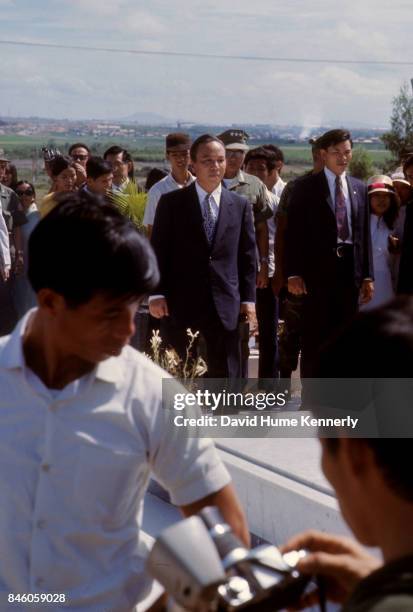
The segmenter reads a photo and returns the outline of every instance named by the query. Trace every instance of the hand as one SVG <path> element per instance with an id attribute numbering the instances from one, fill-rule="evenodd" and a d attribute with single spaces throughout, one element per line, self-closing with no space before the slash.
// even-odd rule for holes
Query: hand
<path id="1" fill-rule="evenodd" d="M 10 266 L 1 266 L 0 264 L 0 275 L 4 282 L 6 282 L 10 277 Z"/>
<path id="2" fill-rule="evenodd" d="M 268 263 L 264 262 L 263 262 L 257 275 L 256 282 L 256 287 L 262 289 L 262 288 L 266 288 L 268 285 Z"/>
<path id="3" fill-rule="evenodd" d="M 83 185 L 86 182 L 87 176 L 85 168 L 79 163 L 74 161 L 74 165 L 76 173 L 76 186 L 79 187 Z"/>
<path id="4" fill-rule="evenodd" d="M 258 326 L 256 317 L 255 304 L 240 304 L 240 315 L 244 315 L 245 319 L 250 325 L 250 334 L 254 333 Z"/>
<path id="5" fill-rule="evenodd" d="M 288 292 L 295 295 L 300 295 L 307 294 L 307 292 L 305 284 L 303 278 L 299 276 L 297 276 L 288 279 Z"/>
<path id="6" fill-rule="evenodd" d="M 162 297 L 163 298 L 157 298 L 149 302 L 149 311 L 152 316 L 159 319 L 165 316 L 169 316 L 169 312 L 166 299 Z"/>
<path id="7" fill-rule="evenodd" d="M 271 285 L 272 285 L 272 289 L 275 296 L 279 296 L 280 292 L 282 288 L 285 284 L 285 280 L 281 272 L 276 271 L 274 274 Z"/>
<path id="8" fill-rule="evenodd" d="M 344 603 L 361 580 L 382 565 L 381 561 L 369 554 L 358 543 L 351 539 L 343 536 L 337 536 L 316 531 L 308 531 L 291 538 L 281 549 L 283 553 L 293 550 L 306 549 L 310 553 L 298 563 L 297 569 L 304 574 L 319 575 L 325 579 L 327 597 L 331 602 Z M 318 603 L 318 596 L 316 590 L 303 596 L 298 605 L 295 609 L 301 610 Z"/>
<path id="9" fill-rule="evenodd" d="M 360 302 L 361 304 L 365 304 L 369 302 L 372 298 L 374 293 L 374 282 L 370 280 L 366 279 L 362 281 L 362 284 L 360 290 Z"/>

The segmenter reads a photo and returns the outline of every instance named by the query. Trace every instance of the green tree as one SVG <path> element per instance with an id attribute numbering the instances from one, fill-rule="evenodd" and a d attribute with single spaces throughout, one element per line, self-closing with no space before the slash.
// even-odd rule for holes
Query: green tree
<path id="1" fill-rule="evenodd" d="M 366 180 L 370 177 L 376 174 L 376 170 L 374 166 L 371 158 L 366 149 L 361 147 L 353 149 L 353 153 L 352 160 L 349 167 L 349 171 L 351 175 L 362 180 Z"/>
<path id="2" fill-rule="evenodd" d="M 413 152 L 413 98 L 409 91 L 408 83 L 404 83 L 401 88 L 399 94 L 393 100 L 393 109 L 390 121 L 391 129 L 380 137 L 384 143 L 386 148 L 391 152 L 394 158 L 397 163 L 401 162 L 409 153 Z"/>

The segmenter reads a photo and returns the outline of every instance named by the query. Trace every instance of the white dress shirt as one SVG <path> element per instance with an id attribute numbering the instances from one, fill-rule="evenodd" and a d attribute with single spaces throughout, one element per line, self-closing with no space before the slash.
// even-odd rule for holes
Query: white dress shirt
<path id="1" fill-rule="evenodd" d="M 338 243 L 343 243 L 352 244 L 352 217 L 351 202 L 349 194 L 348 185 L 346 178 L 346 174 L 344 171 L 340 176 L 342 185 L 342 189 L 344 196 L 347 213 L 348 225 L 349 231 L 349 235 L 347 239 L 343 241 L 338 238 Z M 337 175 L 332 172 L 325 166 L 324 172 L 327 179 L 331 198 L 332 209 L 335 216 L 335 199 L 336 181 Z"/>
<path id="2" fill-rule="evenodd" d="M 196 179 L 190 172 L 187 182 L 184 184 L 177 183 L 171 173 L 153 185 L 148 192 L 147 197 L 147 201 L 144 213 L 143 224 L 147 226 L 149 225 L 153 226 L 157 205 L 162 195 L 188 186 Z"/>
<path id="3" fill-rule="evenodd" d="M 221 182 L 215 190 L 209 193 L 202 188 L 196 180 L 195 186 L 199 201 L 202 214 L 204 211 L 205 199 L 209 196 L 211 196 L 211 202 L 215 215 L 215 219 L 218 216 L 221 197 L 222 189 Z"/>
<path id="4" fill-rule="evenodd" d="M 145 595 L 152 580 L 144 574 L 144 561 L 139 544 L 143 499 L 151 471 L 162 485 L 169 490 L 173 504 L 186 505 L 222 488 L 231 480 L 210 439 L 190 437 L 186 427 L 174 427 L 172 414 L 162 406 L 162 379 L 169 376 L 142 354 L 127 346 L 118 357 L 112 357 L 102 362 L 89 374 L 59 390 L 49 390 L 26 365 L 22 345 L 22 338 L 31 310 L 19 323 L 12 335 L 0 338 L 0 593 L 64 593 L 70 609 L 91 612 L 113 611 L 130 612 Z M 55 604 L 53 610 L 63 609 L 63 605 Z"/>

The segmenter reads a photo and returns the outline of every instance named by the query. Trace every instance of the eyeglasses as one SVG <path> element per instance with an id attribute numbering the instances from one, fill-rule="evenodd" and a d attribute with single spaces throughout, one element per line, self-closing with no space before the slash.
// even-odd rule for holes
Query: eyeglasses
<path id="1" fill-rule="evenodd" d="M 28 190 L 20 191 L 21 190 L 16 191 L 16 195 L 19 197 L 24 196 L 30 196 L 34 195 L 34 193 L 32 189 L 26 189 Z"/>
<path id="2" fill-rule="evenodd" d="M 79 161 L 83 161 L 89 158 L 87 154 L 76 154 L 78 155 L 73 155 L 71 156 L 74 161 L 79 160 Z"/>

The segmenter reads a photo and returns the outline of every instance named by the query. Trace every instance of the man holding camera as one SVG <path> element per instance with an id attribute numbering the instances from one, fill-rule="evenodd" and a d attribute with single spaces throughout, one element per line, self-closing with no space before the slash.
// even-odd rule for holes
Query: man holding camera
<path id="1" fill-rule="evenodd" d="M 411 471 L 411 438 L 354 438 L 339 437 L 322 440 L 322 469 L 335 491 L 343 516 L 359 542 L 366 546 L 379 548 L 383 557 L 383 562 L 367 553 L 359 544 L 347 538 L 316 532 L 309 532 L 295 536 L 285 546 L 283 551 L 306 548 L 310 553 L 297 566 L 302 573 L 317 574 L 325 578 L 327 595 L 330 600 L 343 604 L 343 612 L 407 612 L 413 610 L 413 483 Z M 396 380 L 394 388 L 390 387 L 393 399 L 391 410 L 388 400 L 380 404 L 380 396 L 375 397 L 376 417 L 379 427 L 387 424 L 381 435 L 389 435 L 388 427 L 397 424 L 410 436 L 408 407 L 412 399 L 409 390 L 404 384 L 400 394 L 400 379 L 411 380 L 413 373 L 413 300 L 400 298 L 378 310 L 362 315 L 323 351 L 317 371 L 319 377 L 366 380 L 367 385 L 359 388 L 370 391 L 369 380 Z M 303 597 L 300 609 L 305 609 L 317 600 L 316 594 Z M 381 383 L 381 390 L 390 390 Z"/>

